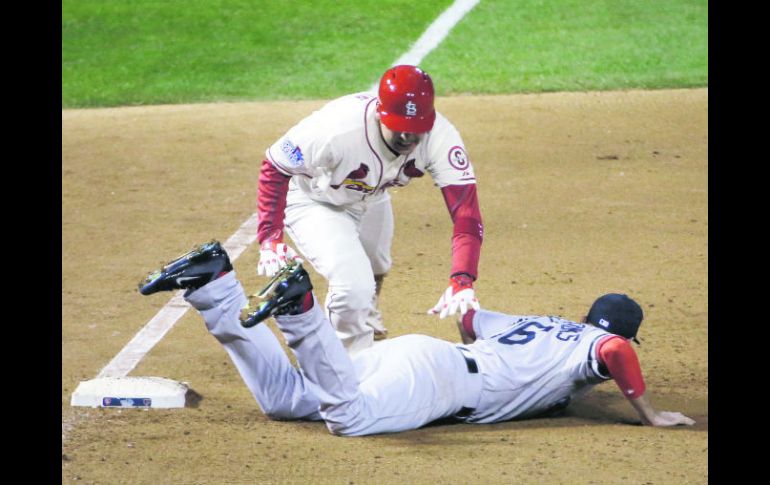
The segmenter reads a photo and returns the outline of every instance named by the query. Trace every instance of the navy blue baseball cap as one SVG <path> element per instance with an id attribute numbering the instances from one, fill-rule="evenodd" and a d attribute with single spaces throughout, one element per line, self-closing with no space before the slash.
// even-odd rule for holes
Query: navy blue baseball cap
<path id="1" fill-rule="evenodd" d="M 630 339 L 639 344 L 636 335 L 643 318 L 643 312 L 639 304 L 625 294 L 610 293 L 599 297 L 593 304 L 586 318 L 587 322 L 595 325 L 611 333 Z"/>

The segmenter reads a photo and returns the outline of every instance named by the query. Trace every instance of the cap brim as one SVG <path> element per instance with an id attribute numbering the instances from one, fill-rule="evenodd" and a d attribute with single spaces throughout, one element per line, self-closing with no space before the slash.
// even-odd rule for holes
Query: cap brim
<path id="1" fill-rule="evenodd" d="M 387 128 L 393 131 L 412 133 L 425 133 L 431 130 L 434 124 L 436 116 L 435 111 L 427 116 L 403 116 L 380 111 L 380 118 Z"/>

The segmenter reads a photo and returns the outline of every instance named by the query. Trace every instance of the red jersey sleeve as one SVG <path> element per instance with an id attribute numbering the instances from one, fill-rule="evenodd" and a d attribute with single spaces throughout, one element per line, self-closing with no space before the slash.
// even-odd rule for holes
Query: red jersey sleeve
<path id="1" fill-rule="evenodd" d="M 271 241 L 283 241 L 283 226 L 288 188 L 290 177 L 281 173 L 269 160 L 263 160 L 258 182 L 257 208 L 258 222 L 257 239 L 260 244 L 266 240 Z"/>
<path id="2" fill-rule="evenodd" d="M 454 225 L 452 241 L 452 265 L 450 274 L 466 273 L 476 280 L 478 273 L 478 265 L 483 237 L 483 225 L 480 212 L 476 188 L 476 184 L 468 184 L 466 185 L 449 185 L 441 188 L 447 208 Z"/>
<path id="3" fill-rule="evenodd" d="M 603 339 L 598 343 L 597 354 L 599 362 L 605 365 L 610 375 L 614 379 L 624 396 L 631 400 L 643 395 L 646 389 L 638 358 L 629 341 L 619 336 L 610 336 Z"/>

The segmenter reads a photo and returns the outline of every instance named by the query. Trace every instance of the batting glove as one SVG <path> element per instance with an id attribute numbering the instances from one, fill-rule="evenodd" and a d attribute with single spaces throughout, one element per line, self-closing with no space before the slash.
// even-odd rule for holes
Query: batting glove
<path id="1" fill-rule="evenodd" d="M 449 315 L 454 315 L 459 308 L 461 316 L 463 315 L 471 308 L 478 310 L 481 308 L 472 286 L 473 282 L 471 277 L 465 274 L 459 274 L 451 277 L 449 286 L 436 304 L 432 309 L 428 310 L 428 314 L 438 314 L 441 319 Z"/>
<path id="2" fill-rule="evenodd" d="M 261 244 L 260 253 L 260 258 L 257 270 L 258 275 L 263 275 L 269 277 L 274 276 L 281 268 L 286 266 L 288 261 L 293 260 L 301 263 L 302 260 L 293 249 L 284 243 L 277 241 L 266 241 Z"/>

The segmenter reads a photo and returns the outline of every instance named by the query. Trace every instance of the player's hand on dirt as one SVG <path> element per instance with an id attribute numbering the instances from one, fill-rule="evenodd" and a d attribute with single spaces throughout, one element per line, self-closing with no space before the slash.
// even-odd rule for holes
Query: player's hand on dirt
<path id="1" fill-rule="evenodd" d="M 270 277 L 274 276 L 281 268 L 286 266 L 289 260 L 293 260 L 301 263 L 302 259 L 297 254 L 291 247 L 284 243 L 279 241 L 266 241 L 261 244 L 260 251 L 260 258 L 257 270 L 258 275 Z"/>
<path id="2" fill-rule="evenodd" d="M 428 310 L 428 314 L 438 314 L 441 319 L 449 315 L 453 315 L 460 311 L 460 315 L 464 315 L 471 308 L 477 310 L 481 308 L 473 288 L 473 281 L 471 277 L 465 274 L 460 274 L 450 277 L 450 284 L 437 303 L 432 309 Z"/>
<path id="3" fill-rule="evenodd" d="M 660 411 L 661 412 L 656 412 L 649 424 L 653 426 L 665 426 L 688 425 L 696 424 L 694 420 L 678 412 Z"/>

